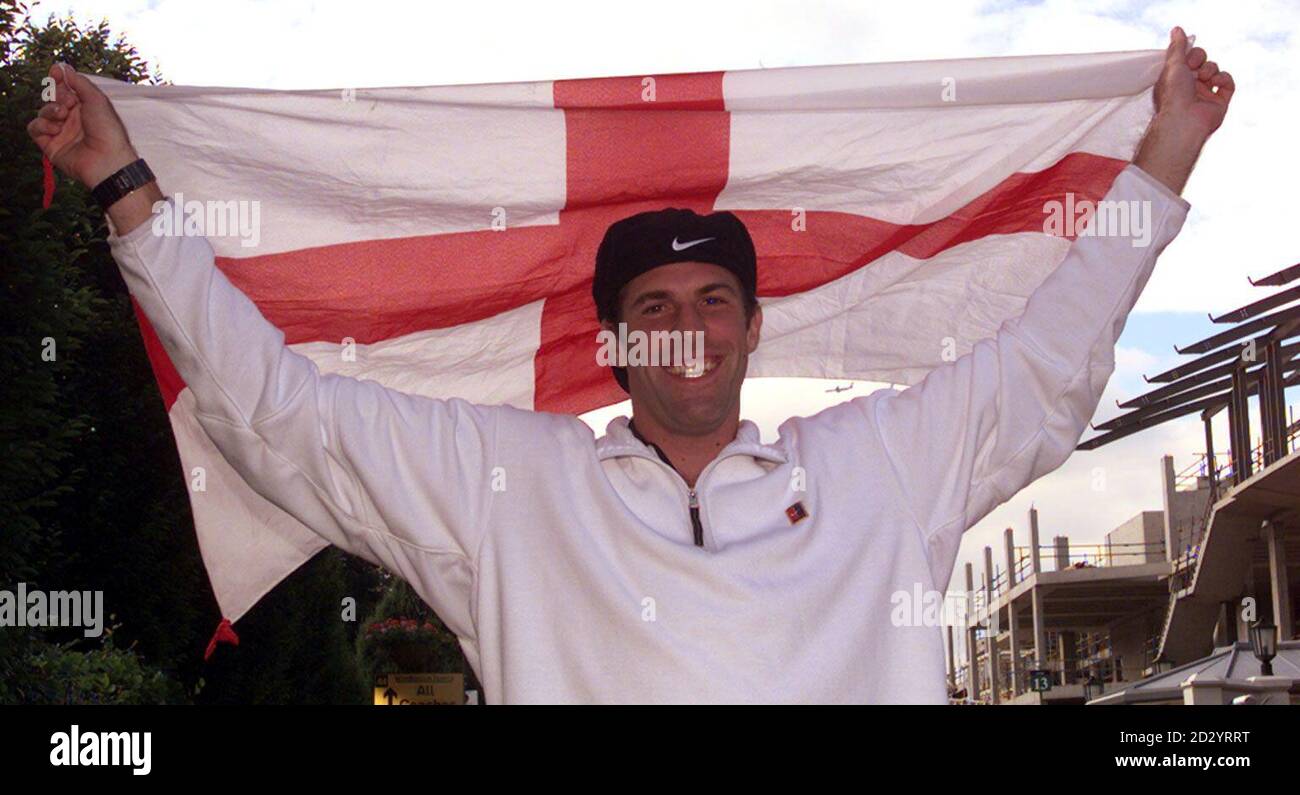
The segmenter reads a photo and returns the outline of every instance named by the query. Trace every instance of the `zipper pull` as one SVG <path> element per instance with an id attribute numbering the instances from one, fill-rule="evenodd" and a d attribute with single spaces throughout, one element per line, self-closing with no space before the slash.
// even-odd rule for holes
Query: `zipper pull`
<path id="1" fill-rule="evenodd" d="M 694 542 L 696 546 L 703 547 L 703 529 L 699 514 L 699 504 L 697 494 L 694 489 L 689 489 L 689 505 L 694 534 Z"/>

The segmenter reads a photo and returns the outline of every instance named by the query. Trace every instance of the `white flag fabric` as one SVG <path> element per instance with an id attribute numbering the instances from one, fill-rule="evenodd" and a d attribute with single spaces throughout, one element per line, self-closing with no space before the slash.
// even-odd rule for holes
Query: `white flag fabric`
<path id="1" fill-rule="evenodd" d="M 581 413 L 626 398 L 596 357 L 598 327 L 590 291 L 596 249 L 609 223 L 638 212 L 670 206 L 736 212 L 754 236 L 765 327 L 749 375 L 855 378 L 911 385 L 1021 312 L 1030 294 L 1064 258 L 1073 235 L 1047 232 L 1045 206 L 1099 200 L 1130 159 L 1153 112 L 1151 89 L 1162 67 L 1163 50 L 836 66 L 471 86 L 294 91 L 133 85 L 92 77 L 111 99 L 167 194 L 199 208 L 220 268 L 321 372 L 356 376 L 413 394 L 557 412 Z M 188 479 L 201 467 L 204 484 L 189 490 L 202 554 L 224 618 L 234 621 L 327 542 L 252 490 L 222 458 L 193 415 L 193 400 L 142 313 L 138 315 Z"/>

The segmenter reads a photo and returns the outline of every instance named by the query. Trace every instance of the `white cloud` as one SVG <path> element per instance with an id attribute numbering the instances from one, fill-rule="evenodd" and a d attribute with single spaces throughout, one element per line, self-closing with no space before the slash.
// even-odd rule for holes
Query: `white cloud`
<path id="1" fill-rule="evenodd" d="M 1161 361 L 1160 357 L 1148 351 L 1138 348 L 1117 346 L 1115 350 L 1116 367 L 1112 382 L 1130 377 L 1136 377 L 1142 374 L 1155 372 Z"/>

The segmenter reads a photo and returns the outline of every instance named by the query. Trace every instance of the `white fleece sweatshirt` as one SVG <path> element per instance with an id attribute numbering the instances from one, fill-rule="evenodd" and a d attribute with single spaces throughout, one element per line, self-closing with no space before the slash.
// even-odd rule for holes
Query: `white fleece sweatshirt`
<path id="1" fill-rule="evenodd" d="M 1114 344 L 1162 249 L 1180 230 L 1190 205 L 1132 164 L 1117 177 L 1106 199 L 1150 202 L 1152 225 L 1149 247 L 1134 247 L 1129 237 L 1080 237 L 1015 320 L 905 391 L 884 389 L 782 424 L 778 441 L 765 445 L 750 421 L 699 477 L 696 492 L 704 545 L 696 547 L 686 482 L 616 418 L 599 441 L 577 417 L 410 396 L 371 382 L 319 373 L 218 269 L 206 238 L 153 236 L 149 222 L 110 242 L 125 279 L 195 398 L 199 420 L 225 457 L 255 490 L 334 544 L 403 576 L 456 633 L 491 702 L 946 702 L 944 652 L 940 626 L 896 626 L 894 594 L 946 590 L 963 531 L 1026 485 L 1063 464 L 1086 428 L 1114 366 Z"/>

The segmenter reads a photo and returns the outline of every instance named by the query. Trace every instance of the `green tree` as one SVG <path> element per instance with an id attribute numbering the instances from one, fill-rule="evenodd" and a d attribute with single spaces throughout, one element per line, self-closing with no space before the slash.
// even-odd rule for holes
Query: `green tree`
<path id="1" fill-rule="evenodd" d="M 42 81 L 55 61 L 127 82 L 160 83 L 162 79 L 122 37 L 114 37 L 106 20 L 86 26 L 69 17 L 36 22 L 18 0 L 0 0 L 0 392 L 0 589 L 13 590 L 18 582 L 49 590 L 103 590 L 106 611 L 117 616 L 113 643 L 88 642 L 76 632 L 0 630 L 0 702 L 66 700 L 182 700 L 196 693 L 200 702 L 353 702 L 362 697 L 354 655 L 355 627 L 340 621 L 340 600 L 350 594 L 372 601 L 378 573 L 331 550 L 300 569 L 238 625 L 240 648 L 224 648 L 206 665 L 202 654 L 220 616 L 200 559 L 184 478 L 165 409 L 142 344 L 129 294 L 108 249 L 106 220 L 82 187 L 59 176 L 52 206 L 42 209 L 42 161 L 25 128 L 41 104 Z M 59 676 L 68 679 L 62 695 L 56 694 Z M 135 685 L 113 682 L 120 675 Z"/>

